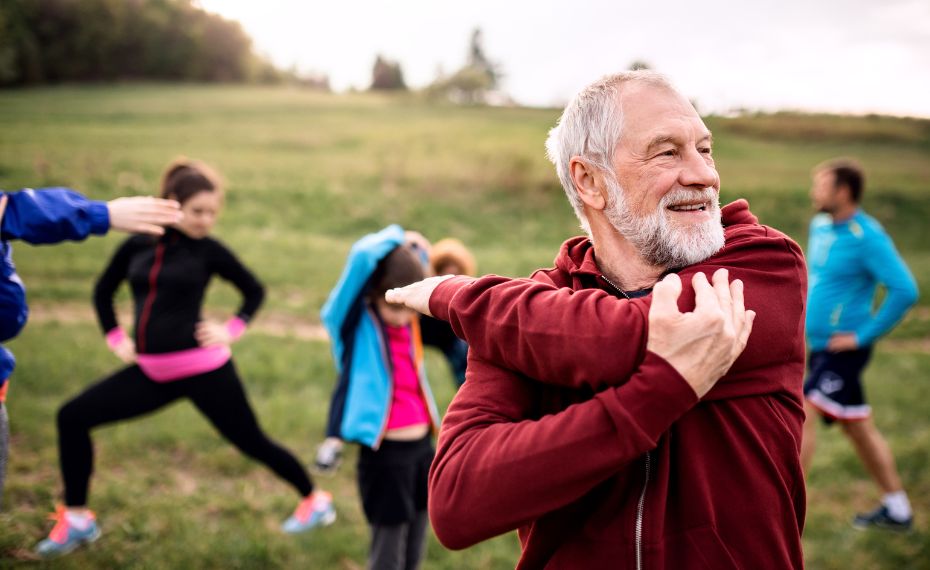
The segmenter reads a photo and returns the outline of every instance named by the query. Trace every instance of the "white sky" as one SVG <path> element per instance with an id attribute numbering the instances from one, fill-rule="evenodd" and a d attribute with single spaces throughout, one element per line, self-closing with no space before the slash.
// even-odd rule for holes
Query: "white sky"
<path id="1" fill-rule="evenodd" d="M 443 0 L 258 0 L 199 0 L 203 8 L 241 22 L 260 52 L 281 66 L 328 74 L 333 89 L 366 88 L 377 52 L 401 62 L 408 85 L 420 88 L 433 80 L 439 67 L 451 73 L 464 63 L 472 28 L 482 28 L 485 54 L 505 72 L 502 88 L 522 104 L 561 106 L 577 90 L 602 75 L 627 68 L 631 62 L 640 58 L 667 75 L 704 111 L 724 112 L 736 107 L 861 113 L 872 112 L 930 117 L 930 0 L 720 0 L 651 2 L 623 0 L 470 0 L 451 3 Z"/>

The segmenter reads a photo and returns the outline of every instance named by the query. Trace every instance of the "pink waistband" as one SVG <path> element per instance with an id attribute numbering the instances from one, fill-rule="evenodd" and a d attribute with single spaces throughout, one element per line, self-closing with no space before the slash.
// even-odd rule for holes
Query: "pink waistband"
<path id="1" fill-rule="evenodd" d="M 213 345 L 166 353 L 156 354 L 137 354 L 137 363 L 146 376 L 157 382 L 167 382 L 181 379 L 216 370 L 225 364 L 231 358 L 231 349 L 226 345 Z"/>

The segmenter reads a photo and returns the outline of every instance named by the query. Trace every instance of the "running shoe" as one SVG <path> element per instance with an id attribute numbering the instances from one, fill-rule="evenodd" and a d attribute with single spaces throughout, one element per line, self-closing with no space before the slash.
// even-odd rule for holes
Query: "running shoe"
<path id="1" fill-rule="evenodd" d="M 43 557 L 50 557 L 63 555 L 69 553 L 84 544 L 92 543 L 100 537 L 101 532 L 96 522 L 94 513 L 90 513 L 87 528 L 79 529 L 72 524 L 66 510 L 63 506 L 57 506 L 55 514 L 50 515 L 50 519 L 57 521 L 49 536 L 38 544 L 35 550 L 37 554 Z"/>
<path id="2" fill-rule="evenodd" d="M 333 438 L 327 438 L 317 449 L 314 465 L 317 471 L 324 474 L 332 474 L 339 466 L 341 462 L 343 445 L 341 440 Z"/>
<path id="3" fill-rule="evenodd" d="M 331 494 L 324 491 L 317 491 L 302 500 L 294 512 L 282 525 L 282 531 L 293 534 L 303 532 L 319 526 L 330 526 L 336 519 L 336 515 Z"/>
<path id="4" fill-rule="evenodd" d="M 855 528 L 861 530 L 869 528 L 877 528 L 902 532 L 907 532 L 911 530 L 913 520 L 913 516 L 903 520 L 896 519 L 890 516 L 888 509 L 885 505 L 882 505 L 870 513 L 861 513 L 856 515 L 852 523 Z"/>

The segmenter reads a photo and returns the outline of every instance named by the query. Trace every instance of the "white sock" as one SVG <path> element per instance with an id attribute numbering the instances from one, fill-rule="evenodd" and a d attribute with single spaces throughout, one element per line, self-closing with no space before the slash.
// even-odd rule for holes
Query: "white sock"
<path id="1" fill-rule="evenodd" d="M 66 512 L 66 516 L 69 524 L 78 530 L 83 531 L 89 528 L 94 519 L 93 515 L 86 512 L 79 512 L 69 509 Z"/>
<path id="2" fill-rule="evenodd" d="M 890 516 L 894 519 L 900 521 L 904 521 L 912 516 L 911 506 L 905 491 L 901 490 L 896 492 L 884 494 L 882 504 L 887 507 Z"/>

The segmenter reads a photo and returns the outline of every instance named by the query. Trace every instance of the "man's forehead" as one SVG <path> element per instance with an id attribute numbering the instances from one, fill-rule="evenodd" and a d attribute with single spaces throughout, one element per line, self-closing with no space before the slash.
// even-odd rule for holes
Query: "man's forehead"
<path id="1" fill-rule="evenodd" d="M 689 101 L 678 93 L 667 88 L 648 85 L 642 85 L 622 93 L 618 102 L 623 118 L 622 137 L 633 139 L 640 143 L 649 145 L 661 141 L 679 142 L 683 139 L 701 140 L 710 138 L 711 134 Z"/>

